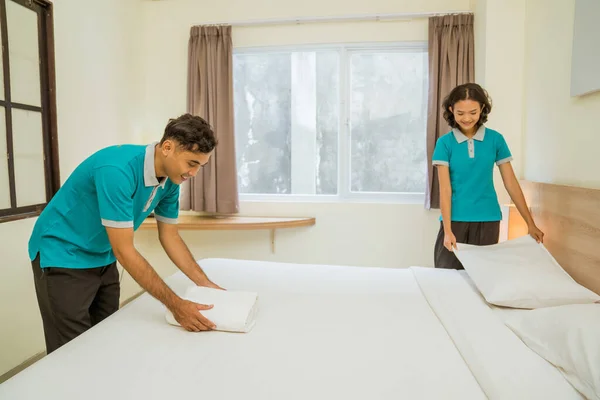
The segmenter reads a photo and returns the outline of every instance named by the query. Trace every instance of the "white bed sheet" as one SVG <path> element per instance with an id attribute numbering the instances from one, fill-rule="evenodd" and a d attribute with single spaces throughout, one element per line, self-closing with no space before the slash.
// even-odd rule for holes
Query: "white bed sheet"
<path id="1" fill-rule="evenodd" d="M 455 270 L 434 270 L 430 268 L 412 268 L 418 282 L 429 303 L 450 335 L 482 388 L 490 399 L 557 400 L 579 400 L 583 398 L 568 382 L 557 369 L 525 345 L 503 322 L 505 317 L 513 311 L 491 307 L 477 290 L 467 275 Z M 521 310 L 517 312 L 528 312 Z"/>
<path id="2" fill-rule="evenodd" d="M 246 334 L 221 332 L 191 333 L 165 323 L 163 305 L 145 293 L 96 327 L 1 385 L 0 399 L 154 399 L 177 398 L 240 399 L 462 399 L 568 399 L 579 398 L 562 377 L 530 354 L 531 350 L 507 337 L 502 323 L 457 271 L 418 269 L 417 280 L 412 269 L 365 268 L 291 264 L 219 259 L 201 260 L 202 266 L 216 283 L 230 289 L 255 291 L 259 293 L 257 322 L 253 330 Z M 183 294 L 191 282 L 178 272 L 166 281 L 178 293 Z M 515 367 L 517 360 L 534 368 L 529 385 L 511 388 L 526 371 Z M 541 379 L 550 379 L 544 384 L 560 389 L 554 393 L 538 387 Z M 504 354 L 493 351 L 499 340 Z M 462 278 L 461 283 L 447 276 Z"/>
<path id="3" fill-rule="evenodd" d="M 143 399 L 188 398 L 227 399 L 486 399 L 485 395 L 443 327 L 423 296 L 411 270 L 298 265 L 211 259 L 202 261 L 201 265 L 216 282 L 228 288 L 259 292 L 259 311 L 254 329 L 248 334 L 216 332 L 191 333 L 165 323 L 163 306 L 149 295 L 143 295 L 100 324 L 0 386 L 0 399 Z M 166 280 L 180 294 L 190 282 L 179 273 Z"/>

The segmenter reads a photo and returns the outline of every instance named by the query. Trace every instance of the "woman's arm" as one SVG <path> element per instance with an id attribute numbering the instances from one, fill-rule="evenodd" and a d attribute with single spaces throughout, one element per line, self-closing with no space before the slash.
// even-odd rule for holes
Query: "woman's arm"
<path id="1" fill-rule="evenodd" d="M 529 233 L 538 243 L 543 242 L 544 233 L 536 226 L 528 207 L 520 185 L 514 173 L 514 171 L 510 162 L 506 162 L 499 165 L 500 172 L 503 180 L 504 185 L 517 209 L 527 224 L 528 225 Z"/>
<path id="2" fill-rule="evenodd" d="M 450 251 L 456 248 L 456 239 L 452 231 L 451 222 L 451 207 L 452 189 L 450 180 L 449 167 L 445 165 L 437 165 L 439 185 L 440 189 L 440 202 L 443 224 L 445 237 L 444 240 L 444 246 Z"/>

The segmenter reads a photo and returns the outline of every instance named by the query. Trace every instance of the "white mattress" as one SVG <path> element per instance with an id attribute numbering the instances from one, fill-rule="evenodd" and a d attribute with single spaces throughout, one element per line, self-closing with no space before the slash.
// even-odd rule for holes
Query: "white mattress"
<path id="1" fill-rule="evenodd" d="M 511 311 L 495 309 L 486 303 L 480 293 L 475 290 L 467 275 L 454 270 L 436 270 L 428 268 L 415 268 L 414 273 L 425 296 L 449 334 L 480 385 L 490 399 L 581 399 L 582 397 L 564 378 L 557 369 L 526 346 L 502 321 Z"/>
<path id="2" fill-rule="evenodd" d="M 507 338 L 500 321 L 468 284 L 446 283 L 448 273 L 465 282 L 462 275 L 455 271 L 415 269 L 386 269 L 304 265 L 212 259 L 200 261 L 203 267 L 215 282 L 229 289 L 249 290 L 259 292 L 259 312 L 254 330 L 246 334 L 219 332 L 191 333 L 165 323 L 163 305 L 145 293 L 99 325 L 1 385 L 0 399 L 154 399 L 177 398 L 241 399 L 479 399 L 491 398 L 568 399 L 580 397 L 550 365 L 531 356 L 532 352 L 521 343 Z M 524 362 L 536 371 L 529 375 L 535 383 L 510 389 L 523 369 L 514 369 L 514 377 L 510 372 L 516 361 Z M 176 292 L 183 293 L 190 282 L 180 272 L 166 280 Z M 489 340 L 478 340 L 476 333 L 482 316 Z M 503 357 L 486 350 L 497 345 L 502 340 Z M 547 387 L 558 388 L 555 392 L 543 389 L 542 380 Z"/>

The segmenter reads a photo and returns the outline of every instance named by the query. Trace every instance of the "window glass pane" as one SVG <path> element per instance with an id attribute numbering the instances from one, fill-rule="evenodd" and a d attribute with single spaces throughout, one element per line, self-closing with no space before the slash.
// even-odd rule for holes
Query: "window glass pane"
<path id="1" fill-rule="evenodd" d="M 351 191 L 356 192 L 387 192 L 424 193 L 426 177 L 426 139 L 427 53 L 423 51 L 387 51 L 352 52 L 350 63 L 350 90 L 351 104 L 350 108 L 351 138 Z"/>
<path id="2" fill-rule="evenodd" d="M 11 101 L 18 103 L 37 106 L 41 106 L 40 83 L 40 66 L 38 36 L 38 16 L 36 12 L 13 1 L 9 0 L 6 3 L 9 52 L 11 90 Z"/>
<path id="3" fill-rule="evenodd" d="M 46 184 L 44 162 L 42 120 L 42 113 L 16 109 L 12 108 L 13 136 L 13 145 L 15 172 L 17 206 L 20 207 L 31 205 L 46 203 Z"/>
<path id="4" fill-rule="evenodd" d="M 336 51 L 304 52 L 285 52 L 238 54 L 234 56 L 234 91 L 236 146 L 240 193 L 273 194 L 337 194 L 337 143 L 339 119 L 339 57 Z"/>
<path id="5" fill-rule="evenodd" d="M 291 54 L 279 53 L 281 54 L 251 54 L 235 55 L 234 60 L 234 99 L 237 167 L 240 193 L 286 194 L 291 192 Z"/>
<path id="6" fill-rule="evenodd" d="M 356 192 L 423 193 L 426 179 L 426 144 L 427 52 L 420 49 L 390 49 L 358 51 L 350 50 L 347 64 L 341 62 L 339 50 L 316 49 L 305 51 L 274 50 L 270 52 L 241 53 L 234 55 L 234 95 L 236 148 L 240 193 L 273 194 L 338 194 L 338 152 L 340 105 L 349 102 L 350 142 L 350 190 Z M 348 73 L 350 84 L 346 99 L 340 99 L 340 74 L 343 69 Z"/>
<path id="7" fill-rule="evenodd" d="M 5 115 L 6 111 L 4 107 L 0 107 L 0 209 L 6 209 L 11 207 L 10 198 L 10 192 L 8 168 L 7 146 L 6 137 L 6 128 Z"/>

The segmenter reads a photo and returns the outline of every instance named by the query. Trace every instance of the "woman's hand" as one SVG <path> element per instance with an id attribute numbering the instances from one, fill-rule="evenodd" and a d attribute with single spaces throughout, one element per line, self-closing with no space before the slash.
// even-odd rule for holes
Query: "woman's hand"
<path id="1" fill-rule="evenodd" d="M 444 246 L 451 252 L 452 252 L 457 248 L 456 243 L 456 238 L 452 231 L 447 231 L 444 236 Z"/>
<path id="2" fill-rule="evenodd" d="M 543 241 L 544 233 L 533 223 L 528 226 L 528 231 L 529 235 L 533 237 L 538 243 L 543 243 Z"/>

